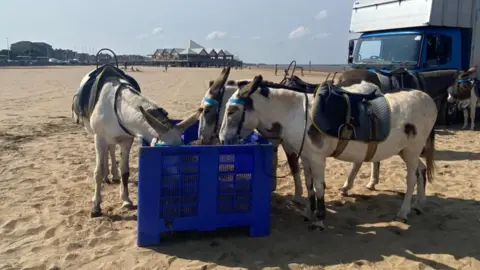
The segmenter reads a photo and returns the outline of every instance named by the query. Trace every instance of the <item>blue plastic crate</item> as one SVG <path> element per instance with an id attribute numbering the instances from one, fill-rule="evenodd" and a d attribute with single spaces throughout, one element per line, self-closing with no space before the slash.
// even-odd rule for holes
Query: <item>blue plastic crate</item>
<path id="1" fill-rule="evenodd" d="M 204 146 L 192 145 L 150 147 L 148 143 L 142 140 L 139 153 L 139 166 L 137 242 L 137 246 L 147 246 L 158 245 L 161 241 L 160 237 L 163 232 L 192 230 L 205 231 L 212 231 L 218 228 L 248 226 L 250 230 L 250 236 L 258 237 L 268 235 L 270 231 L 271 178 L 273 147 L 269 141 L 257 134 L 248 137 L 254 144 L 231 145 L 227 146 L 221 145 Z M 197 139 L 198 122 L 184 132 L 184 142 L 188 143 Z"/>

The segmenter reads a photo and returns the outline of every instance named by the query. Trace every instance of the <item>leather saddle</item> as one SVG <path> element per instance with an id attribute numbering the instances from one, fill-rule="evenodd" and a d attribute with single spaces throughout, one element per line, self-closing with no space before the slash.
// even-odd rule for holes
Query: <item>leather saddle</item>
<path id="1" fill-rule="evenodd" d="M 318 88 L 319 84 L 312 84 L 304 81 L 297 76 L 295 75 L 291 76 L 293 77 L 287 79 L 286 84 L 288 86 L 293 87 L 297 87 L 303 89 L 308 93 L 314 93 L 317 88 Z"/>
<path id="2" fill-rule="evenodd" d="M 88 74 L 89 78 L 83 85 L 81 85 L 77 92 L 77 99 L 75 100 L 74 107 L 75 111 L 79 116 L 84 117 L 89 117 L 93 110 L 95 106 L 99 96 L 102 88 L 107 78 L 116 77 L 122 78 L 128 82 L 133 88 L 139 92 L 141 92 L 140 87 L 136 80 L 130 76 L 120 69 L 108 64 L 101 66 Z"/>

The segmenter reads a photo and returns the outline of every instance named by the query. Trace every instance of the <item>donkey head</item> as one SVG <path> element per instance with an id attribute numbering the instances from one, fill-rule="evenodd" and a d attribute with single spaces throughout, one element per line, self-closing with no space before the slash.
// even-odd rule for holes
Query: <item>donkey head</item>
<path id="1" fill-rule="evenodd" d="M 209 83 L 209 87 L 201 103 L 201 108 L 203 108 L 203 113 L 200 115 L 199 122 L 198 138 L 200 138 L 203 144 L 213 144 L 217 136 L 217 131 L 221 123 L 219 121 L 220 116 L 220 112 L 222 108 L 225 91 L 225 85 L 229 75 L 231 66 L 223 69 L 219 77 L 215 80 L 211 80 Z"/>
<path id="2" fill-rule="evenodd" d="M 250 134 L 259 124 L 259 119 L 253 108 L 253 102 L 251 95 L 260 87 L 263 80 L 263 76 L 258 75 L 250 82 L 238 86 L 238 90 L 234 93 L 227 104 L 224 118 L 222 124 L 219 136 L 222 143 L 231 144 L 238 143 L 240 139 L 244 138 Z"/>
<path id="3" fill-rule="evenodd" d="M 469 99 L 471 96 L 471 91 L 474 83 L 475 74 L 478 69 L 474 66 L 466 71 L 460 71 L 457 75 L 456 81 L 453 85 L 448 88 L 448 96 L 447 101 L 452 103 L 457 101 Z"/>
<path id="4" fill-rule="evenodd" d="M 151 107 L 146 109 L 140 106 L 138 108 L 145 119 L 152 129 L 154 129 L 158 136 L 155 140 L 164 144 L 177 145 L 182 143 L 181 134 L 189 127 L 194 124 L 200 115 L 203 109 L 201 108 L 196 111 L 190 115 L 182 121 L 175 125 L 173 125 L 168 117 L 168 113 L 164 109 L 157 106 Z"/>

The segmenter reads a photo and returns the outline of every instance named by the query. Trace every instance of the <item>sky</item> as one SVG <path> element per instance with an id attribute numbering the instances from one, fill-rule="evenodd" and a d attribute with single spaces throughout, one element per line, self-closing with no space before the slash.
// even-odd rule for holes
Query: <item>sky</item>
<path id="1" fill-rule="evenodd" d="M 106 46 L 118 54 L 152 54 L 157 48 L 187 47 L 190 39 L 195 41 L 206 48 L 222 48 L 237 55 L 245 62 L 283 64 L 294 60 L 303 65 L 310 61 L 314 64 L 345 64 L 347 60 L 350 18 L 353 0 L 243 0 L 239 1 L 225 0 L 138 0 L 134 1 L 118 0 L 15 0 L 2 2 L 2 14 L 0 18 L 0 34 L 4 43 L 0 48 L 6 48 L 6 37 L 9 43 L 25 40 L 50 43 L 54 48 L 73 49 L 80 52 L 97 50 Z"/>

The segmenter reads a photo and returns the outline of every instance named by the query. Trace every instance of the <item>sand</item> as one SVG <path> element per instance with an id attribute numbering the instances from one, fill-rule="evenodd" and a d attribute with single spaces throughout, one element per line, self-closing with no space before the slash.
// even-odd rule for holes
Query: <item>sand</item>
<path id="1" fill-rule="evenodd" d="M 326 198 L 329 213 L 326 221 L 328 228 L 325 232 L 308 231 L 307 225 L 299 215 L 299 208 L 290 202 L 293 191 L 293 178 L 279 179 L 279 187 L 272 200 L 271 236 L 262 238 L 251 238 L 242 230 L 187 234 L 169 239 L 161 247 L 139 249 L 136 245 L 136 211 L 122 209 L 118 185 L 103 185 L 103 203 L 104 217 L 92 219 L 90 215 L 95 157 L 92 137 L 80 126 L 74 124 L 70 117 L 71 99 L 83 77 L 92 67 L 64 67 L 60 68 L 32 68 L 0 69 L 0 269 L 263 269 L 480 269 L 480 142 L 477 131 L 437 130 L 437 181 L 427 186 L 427 205 L 424 215 L 411 214 L 408 225 L 392 221 L 400 207 L 405 189 L 405 166 L 398 156 L 382 162 L 378 191 L 370 191 L 364 188 L 369 179 L 369 163 L 363 166 L 358 176 L 350 197 L 341 197 L 338 192 L 352 165 L 329 158 L 326 174 L 327 185 Z M 172 68 L 165 73 L 159 68 L 138 67 L 144 72 L 130 72 L 139 82 L 145 94 L 166 108 L 174 118 L 182 118 L 197 107 L 204 94 L 208 80 L 216 78 L 221 69 L 188 69 Z M 132 175 L 130 184 L 131 198 L 136 204 L 137 194 L 138 142 L 135 142 L 130 163 Z M 231 79 L 251 78 L 260 72 L 271 81 L 280 81 L 281 77 L 273 75 L 273 70 L 232 70 Z M 323 81 L 325 74 L 306 74 L 305 79 L 314 82 Z M 288 173 L 288 166 L 278 169 L 279 176 Z M 280 150 L 282 164 L 285 160 L 284 153 Z"/>

